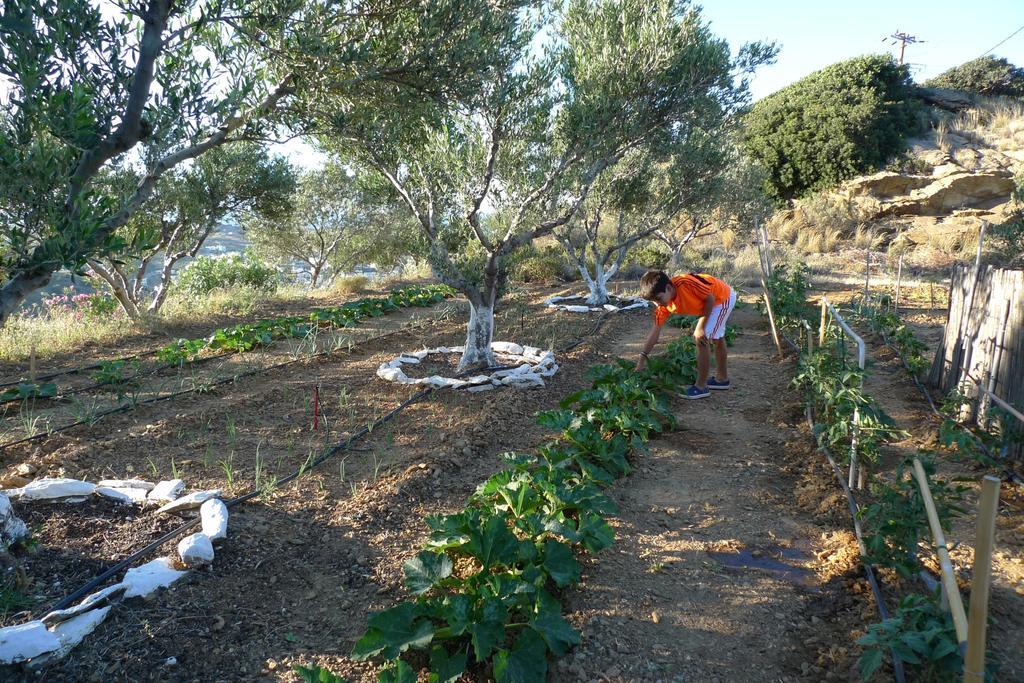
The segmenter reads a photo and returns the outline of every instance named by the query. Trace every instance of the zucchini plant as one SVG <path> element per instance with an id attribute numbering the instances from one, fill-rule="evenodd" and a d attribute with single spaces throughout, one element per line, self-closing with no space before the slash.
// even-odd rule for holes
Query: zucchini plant
<path id="1" fill-rule="evenodd" d="M 579 633 L 564 619 L 557 592 L 580 581 L 579 552 L 595 553 L 611 545 L 615 536 L 605 517 L 617 511 L 603 489 L 630 471 L 629 459 L 652 435 L 674 426 L 668 395 L 695 381 L 693 339 L 685 338 L 669 343 L 665 357 L 652 358 L 646 373 L 637 373 L 633 364 L 625 361 L 590 369 L 591 388 L 566 396 L 559 409 L 538 413 L 538 423 L 558 433 L 534 454 L 504 454 L 508 466 L 481 484 L 460 513 L 427 517 L 429 536 L 422 550 L 404 565 L 406 585 L 415 597 L 370 617 L 366 631 L 353 650 L 354 658 L 386 660 L 378 681 L 415 681 L 418 673 L 406 659 L 412 650 L 426 653 L 418 662 L 429 660 L 430 681 L 454 681 L 471 667 L 503 683 L 544 680 L 549 655 L 561 656 L 580 641 Z"/>

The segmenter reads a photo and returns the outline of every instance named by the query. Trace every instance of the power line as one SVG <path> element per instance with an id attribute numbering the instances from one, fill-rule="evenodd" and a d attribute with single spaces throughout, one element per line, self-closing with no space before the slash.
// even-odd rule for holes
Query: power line
<path id="1" fill-rule="evenodd" d="M 982 54 L 979 58 L 984 57 L 1019 33 L 1024 29 L 1024 24 L 1015 31 L 1004 39 L 988 50 Z"/>
<path id="2" fill-rule="evenodd" d="M 894 46 L 898 42 L 900 43 L 899 64 L 904 64 L 904 55 L 905 49 L 908 44 L 920 43 L 927 42 L 919 39 L 917 37 L 898 30 L 893 34 L 884 40 L 892 37 Z"/>

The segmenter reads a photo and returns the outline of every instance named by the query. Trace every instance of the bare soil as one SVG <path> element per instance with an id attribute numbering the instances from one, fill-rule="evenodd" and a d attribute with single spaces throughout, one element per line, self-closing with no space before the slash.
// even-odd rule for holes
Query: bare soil
<path id="1" fill-rule="evenodd" d="M 296 680 L 292 665 L 318 663 L 354 681 L 375 681 L 377 667 L 347 657 L 371 612 L 406 598 L 400 565 L 415 553 L 426 533 L 423 515 L 457 510 L 480 482 L 502 466 L 499 453 L 533 448 L 551 435 L 536 425 L 534 415 L 585 385 L 588 367 L 634 353 L 650 326 L 647 313 L 613 314 L 587 342 L 557 357 L 562 370 L 542 389 L 500 390 L 477 395 L 442 390 L 411 406 L 349 451 L 278 490 L 262 484 L 270 477 L 285 474 L 412 394 L 414 390 L 376 379 L 376 366 L 404 351 L 463 342 L 463 312 L 433 316 L 418 329 L 399 326 L 391 336 L 365 339 L 349 350 L 270 370 L 218 390 L 141 408 L 0 454 L 0 467 L 31 463 L 39 476 L 184 478 L 191 490 L 218 487 L 235 496 L 253 489 L 258 468 L 263 496 L 232 509 L 229 532 L 212 565 L 147 603 L 122 604 L 70 655 L 39 673 L 0 671 L 2 680 L 93 681 L 221 681 Z M 777 360 L 764 323 L 750 307 L 733 314 L 742 331 L 729 357 L 734 388 L 701 401 L 676 401 L 680 429 L 651 442 L 651 451 L 636 458 L 636 470 L 611 490 L 620 507 L 614 547 L 586 560 L 583 582 L 563 595 L 569 619 L 583 632 L 583 643 L 551 668 L 550 681 L 856 681 L 854 641 L 877 616 L 861 572 L 845 503 L 823 458 L 811 449 L 798 395 L 788 388 L 793 366 Z M 75 507 L 15 505 L 35 529 L 38 545 L 22 559 L 29 610 L 7 614 L 0 625 L 21 623 L 177 522 L 99 501 Z M 535 288 L 507 303 L 497 315 L 498 338 L 557 350 L 594 331 L 600 315 L 547 311 L 543 298 L 572 290 Z M 993 626 L 993 643 L 1012 656 L 1017 622 Z M 319 430 L 312 431 L 312 391 L 319 382 L 322 407 Z M 1007 563 L 1021 556 L 1020 546 L 1006 545 Z M 173 543 L 158 552 L 173 556 Z"/>

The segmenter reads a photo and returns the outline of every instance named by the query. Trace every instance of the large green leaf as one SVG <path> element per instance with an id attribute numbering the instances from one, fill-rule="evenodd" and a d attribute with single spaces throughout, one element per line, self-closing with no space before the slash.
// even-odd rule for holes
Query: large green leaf
<path id="1" fill-rule="evenodd" d="M 381 671 L 378 676 L 378 683 L 417 683 L 417 675 L 407 663 L 400 659 L 395 662 L 394 667 L 389 667 Z"/>
<path id="2" fill-rule="evenodd" d="M 493 664 L 495 680 L 499 683 L 536 683 L 545 679 L 547 671 L 547 648 L 542 638 L 533 629 L 524 629 L 519 636 L 511 650 L 500 650 L 495 655 Z"/>
<path id="3" fill-rule="evenodd" d="M 367 632 L 356 644 L 353 651 L 353 656 L 357 661 L 380 655 L 386 659 L 394 659 L 411 647 L 419 649 L 425 648 L 433 639 L 434 627 L 430 621 L 422 617 L 419 609 L 414 603 L 404 602 L 393 608 L 377 613 L 369 619 Z"/>
<path id="4" fill-rule="evenodd" d="M 431 653 L 430 664 L 429 683 L 454 683 L 465 670 L 468 660 L 468 655 L 466 651 L 460 650 L 452 656 L 444 646 L 435 646 Z"/>
<path id="5" fill-rule="evenodd" d="M 580 635 L 561 615 L 556 604 L 554 610 L 545 610 L 530 620 L 530 625 L 543 639 L 547 645 L 556 656 L 562 656 L 572 647 L 579 644 L 581 640 Z"/>
<path id="6" fill-rule="evenodd" d="M 559 587 L 564 587 L 579 581 L 580 575 L 580 567 L 569 545 L 560 542 L 549 538 L 544 545 L 542 566 Z"/>
<path id="7" fill-rule="evenodd" d="M 511 531 L 503 516 L 495 515 L 486 519 L 482 526 L 472 531 L 470 541 L 465 548 L 487 569 L 495 565 L 509 565 L 515 562 L 519 555 L 519 541 Z"/>
<path id="8" fill-rule="evenodd" d="M 405 562 L 403 568 L 406 579 L 406 585 L 412 593 L 419 595 L 429 590 L 443 579 L 451 575 L 453 568 L 452 560 L 446 555 L 422 550 L 417 556 Z"/>

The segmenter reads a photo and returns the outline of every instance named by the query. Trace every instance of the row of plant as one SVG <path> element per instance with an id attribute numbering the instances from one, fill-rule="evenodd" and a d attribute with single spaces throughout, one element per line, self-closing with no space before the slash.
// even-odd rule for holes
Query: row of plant
<path id="1" fill-rule="evenodd" d="M 454 682 L 467 671 L 504 683 L 524 683 L 545 680 L 549 655 L 560 657 L 581 640 L 579 634 L 562 615 L 558 592 L 580 581 L 579 552 L 595 553 L 611 545 L 615 536 L 605 517 L 617 511 L 603 490 L 630 471 L 630 456 L 645 449 L 645 442 L 653 435 L 675 425 L 668 403 L 672 393 L 694 381 L 696 352 L 692 338 L 684 337 L 669 344 L 664 356 L 651 359 L 646 373 L 636 373 L 631 362 L 597 366 L 588 371 L 593 386 L 563 399 L 560 409 L 538 413 L 538 423 L 559 433 L 533 454 L 504 453 L 508 466 L 481 484 L 459 513 L 426 517 L 430 532 L 424 548 L 404 565 L 406 585 L 415 597 L 371 616 L 365 633 L 356 644 L 352 656 L 359 660 L 377 658 L 387 662 L 378 679 L 382 682 L 416 682 L 419 668 L 429 668 L 428 681 Z M 341 681 L 323 669 L 299 668 L 299 673 L 308 681 Z"/>
<path id="2" fill-rule="evenodd" d="M 807 293 L 809 286 L 807 265 L 801 264 L 794 268 L 783 264 L 776 265 L 766 282 L 771 297 L 772 311 L 776 325 L 780 331 L 792 337 L 799 337 L 803 328 L 803 321 L 809 318 L 813 312 L 807 301 Z M 767 312 L 765 303 L 759 299 L 756 304 L 759 312 L 764 316 Z"/>
<path id="3" fill-rule="evenodd" d="M 939 430 L 940 441 L 957 459 L 976 461 L 988 467 L 998 467 L 1002 464 L 999 456 L 1024 438 L 1016 421 L 998 406 L 990 406 L 989 418 L 984 425 L 963 422 L 962 416 L 973 412 L 973 399 L 956 390 L 945 396 L 939 409 L 942 419 Z M 891 303 L 887 297 L 881 297 L 877 301 L 859 305 L 853 312 L 899 354 L 907 371 L 916 379 L 920 379 L 920 373 L 930 366 L 930 362 L 926 356 L 927 346 L 914 335 L 913 331 L 896 312 L 888 308 Z"/>
<path id="4" fill-rule="evenodd" d="M 160 349 L 157 354 L 160 360 L 169 364 L 179 364 L 196 360 L 204 351 L 244 353 L 258 347 L 264 347 L 284 339 L 305 338 L 316 328 L 338 329 L 355 326 L 364 319 L 381 316 L 403 307 L 428 307 L 456 293 L 453 289 L 445 285 L 412 286 L 393 291 L 385 297 L 360 299 L 337 307 L 315 309 L 307 316 L 286 316 L 218 329 L 208 338 L 180 339 Z"/>
<path id="5" fill-rule="evenodd" d="M 699 318 L 698 316 L 688 315 L 671 315 L 666 323 L 669 327 L 684 329 L 690 329 L 694 328 Z M 728 348 L 733 346 L 741 330 L 738 326 L 727 325 L 723 338 Z M 738 307 L 742 302 L 737 302 Z"/>
<path id="6" fill-rule="evenodd" d="M 407 286 L 380 298 L 365 298 L 335 307 L 314 309 L 308 316 L 287 316 L 236 325 L 219 329 L 207 338 L 179 339 L 156 351 L 158 360 L 169 365 L 179 365 L 197 360 L 204 352 L 242 353 L 286 339 L 305 338 L 318 329 L 337 329 L 355 326 L 364 319 L 381 316 L 403 307 L 428 307 L 454 295 L 455 291 L 446 285 Z M 119 393 L 130 387 L 141 366 L 136 360 L 122 359 L 102 362 L 90 376 L 98 386 L 108 386 Z M 0 393 L 0 403 L 58 397 L 59 387 L 53 382 L 40 383 L 28 381 L 18 384 Z"/>
<path id="7" fill-rule="evenodd" d="M 853 456 L 868 474 L 869 487 L 858 513 L 864 531 L 865 563 L 889 570 L 904 580 L 922 572 L 919 545 L 931 537 L 921 492 L 912 474 L 913 457 L 898 463 L 891 476 L 882 477 L 877 474 L 884 444 L 908 437 L 863 389 L 863 370 L 847 362 L 841 331 L 831 325 L 826 331 L 826 343 L 812 352 L 802 350 L 794 386 L 803 389 L 815 419 L 814 435 L 819 446 L 826 448 L 846 465 Z M 882 664 L 888 652 L 899 656 L 905 666 L 923 680 L 948 680 L 962 673 L 963 663 L 952 618 L 942 607 L 937 593 L 920 594 L 907 591 L 890 618 L 869 626 L 867 634 L 856 641 L 864 648 L 858 662 L 862 679 L 867 681 Z M 942 527 L 948 531 L 952 519 L 963 512 L 960 506 L 965 488 L 957 482 L 936 478 L 935 453 L 921 451 L 915 456 L 924 467 Z M 783 310 L 791 327 L 802 326 L 797 311 L 810 311 L 805 302 L 797 302 L 795 293 L 806 291 L 806 281 L 799 269 L 789 274 L 780 268 L 775 271 L 783 280 L 777 291 L 769 283 L 773 308 Z M 783 305 L 776 305 L 776 291 Z"/>

